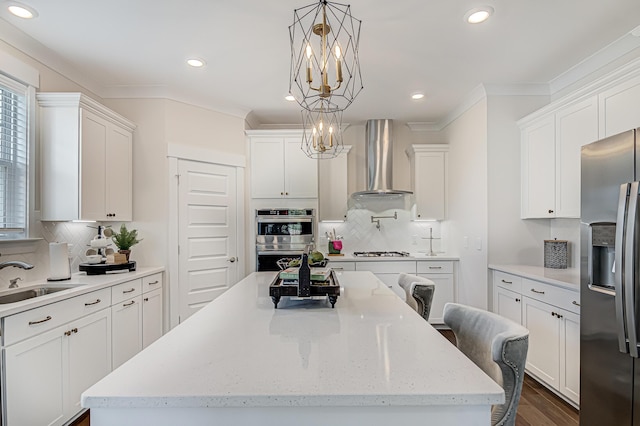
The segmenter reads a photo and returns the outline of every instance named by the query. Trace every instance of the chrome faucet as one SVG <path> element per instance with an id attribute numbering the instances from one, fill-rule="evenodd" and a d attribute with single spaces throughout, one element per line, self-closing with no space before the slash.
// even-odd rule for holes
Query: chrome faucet
<path id="1" fill-rule="evenodd" d="M 19 261 L 6 261 L 0 263 L 0 270 L 11 266 L 16 267 L 27 270 L 31 269 L 35 266 L 33 265 L 25 262 Z"/>

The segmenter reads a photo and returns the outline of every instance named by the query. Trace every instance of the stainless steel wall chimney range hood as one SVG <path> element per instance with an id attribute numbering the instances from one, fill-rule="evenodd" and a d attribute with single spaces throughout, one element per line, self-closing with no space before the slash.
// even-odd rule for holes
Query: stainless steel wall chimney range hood
<path id="1" fill-rule="evenodd" d="M 412 192 L 403 190 L 395 190 L 392 183 L 393 157 L 392 120 L 386 119 L 373 119 L 366 122 L 366 157 L 367 179 L 367 190 L 353 193 L 351 197 L 357 199 L 373 197 L 404 196 L 412 194 Z"/>

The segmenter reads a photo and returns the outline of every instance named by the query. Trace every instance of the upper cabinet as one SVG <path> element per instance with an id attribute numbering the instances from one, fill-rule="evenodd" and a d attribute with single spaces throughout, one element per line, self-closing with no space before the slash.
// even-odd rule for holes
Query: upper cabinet
<path id="1" fill-rule="evenodd" d="M 250 143 L 251 167 L 251 198 L 318 198 L 318 161 L 307 157 L 301 148 L 302 132 L 248 131 Z"/>
<path id="2" fill-rule="evenodd" d="M 442 220 L 446 218 L 447 204 L 447 181 L 448 156 L 449 146 L 442 144 L 423 145 L 415 144 L 405 151 L 410 160 L 411 188 L 415 196 L 416 208 L 413 214 L 413 220 Z"/>
<path id="3" fill-rule="evenodd" d="M 640 114 L 638 114 L 638 99 L 640 99 L 640 76 L 635 77 L 626 81 L 600 93 L 598 97 L 601 127 L 600 128 L 600 138 L 611 136 L 631 129 L 640 127 Z"/>
<path id="4" fill-rule="evenodd" d="M 581 147 L 598 139 L 598 110 L 597 97 L 593 96 L 585 100 L 567 105 L 526 125 L 522 129 L 521 147 L 522 151 L 522 218 L 580 218 L 580 155 Z"/>
<path id="5" fill-rule="evenodd" d="M 84 220 L 107 221 L 132 221 L 132 144 L 135 125 L 130 121 L 80 93 L 38 93 L 37 98 L 39 109 L 39 132 L 41 163 L 41 220 L 52 221 Z"/>
<path id="6" fill-rule="evenodd" d="M 348 188 L 348 155 L 352 146 L 344 146 L 343 150 L 337 157 L 330 159 L 324 159 L 318 162 L 319 190 L 318 219 L 321 221 L 343 221 L 346 219 L 349 195 Z"/>

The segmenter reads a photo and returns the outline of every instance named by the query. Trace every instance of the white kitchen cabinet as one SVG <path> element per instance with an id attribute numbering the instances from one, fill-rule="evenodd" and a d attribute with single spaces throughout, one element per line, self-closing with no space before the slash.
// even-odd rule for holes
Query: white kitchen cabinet
<path id="1" fill-rule="evenodd" d="M 336 158 L 320 160 L 318 164 L 318 178 L 319 182 L 318 195 L 319 199 L 318 208 L 318 221 L 344 221 L 346 218 L 349 195 L 348 188 L 348 155 L 352 146 L 344 146 L 342 151 Z"/>
<path id="2" fill-rule="evenodd" d="M 302 132 L 281 132 L 277 133 L 261 131 L 248 131 L 250 141 L 251 169 L 251 198 L 318 198 L 318 161 L 307 157 L 301 148 Z"/>
<path id="3" fill-rule="evenodd" d="M 162 315 L 162 289 L 159 288 L 143 295 L 142 300 L 142 350 L 162 336 L 163 332 Z"/>
<path id="4" fill-rule="evenodd" d="M 112 300 L 113 304 L 111 308 L 112 318 L 112 346 L 113 370 L 139 352 L 142 348 L 142 280 L 138 279 L 120 284 L 112 287 Z"/>
<path id="5" fill-rule="evenodd" d="M 80 402 L 81 393 L 111 371 L 111 321 L 109 309 L 104 309 L 4 348 L 6 387 L 3 395 L 7 416 L 3 424 L 7 426 L 24 425 L 62 425 L 81 411 Z"/>
<path id="6" fill-rule="evenodd" d="M 449 146 L 444 144 L 421 145 L 415 144 L 405 151 L 410 160 L 411 189 L 415 198 L 415 210 L 412 214 L 414 220 L 445 220 L 447 211 L 448 155 Z"/>
<path id="7" fill-rule="evenodd" d="M 580 218 L 580 158 L 581 146 L 598 140 L 598 108 L 597 95 L 580 101 L 568 104 L 532 123 L 522 129 L 522 218 Z"/>
<path id="8" fill-rule="evenodd" d="M 356 262 L 356 271 L 370 271 L 374 273 L 378 279 L 386 285 L 399 297 L 404 301 L 406 301 L 406 295 L 404 290 L 398 284 L 398 280 L 400 273 L 416 274 L 416 261 L 381 261 L 379 262 L 365 261 Z"/>
<path id="9" fill-rule="evenodd" d="M 553 389 L 577 406 L 579 401 L 580 355 L 580 338 L 579 293 L 565 288 L 499 271 L 493 271 L 493 311 L 525 326 L 530 331 L 526 368 L 527 372 L 548 387 Z"/>
<path id="10" fill-rule="evenodd" d="M 521 218 L 544 218 L 555 217 L 555 117 L 550 115 L 522 129 L 521 134 L 521 171 L 522 175 L 521 182 Z"/>
<path id="11" fill-rule="evenodd" d="M 445 304 L 456 301 L 454 283 L 454 261 L 417 261 L 417 275 L 429 279 L 435 283 L 435 289 L 430 312 L 429 321 L 430 324 L 444 324 L 443 312 Z"/>
<path id="12" fill-rule="evenodd" d="M 640 116 L 637 111 L 638 98 L 640 100 L 640 75 L 620 83 L 599 93 L 598 97 L 599 107 L 600 138 L 611 136 L 631 129 L 640 127 Z"/>
<path id="13" fill-rule="evenodd" d="M 37 97 L 39 108 L 41 167 L 41 219 L 49 221 L 85 220 L 108 221 L 132 221 L 132 144 L 135 125 L 128 120 L 80 93 L 38 93 Z"/>

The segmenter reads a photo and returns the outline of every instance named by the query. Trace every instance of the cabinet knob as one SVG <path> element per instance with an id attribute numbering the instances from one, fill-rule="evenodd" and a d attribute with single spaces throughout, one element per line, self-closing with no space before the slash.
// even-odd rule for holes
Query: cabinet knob
<path id="1" fill-rule="evenodd" d="M 518 298 L 515 299 L 516 302 L 520 302 L 522 300 Z"/>
<path id="2" fill-rule="evenodd" d="M 283 191 L 282 193 L 281 191 L 281 195 L 284 195 Z"/>
<path id="3" fill-rule="evenodd" d="M 554 210 L 549 209 L 548 212 L 550 214 L 554 213 Z"/>
<path id="4" fill-rule="evenodd" d="M 232 257 L 227 260 L 232 263 L 236 262 L 237 258 L 236 260 L 236 257 Z"/>
<path id="5" fill-rule="evenodd" d="M 289 195 L 288 192 L 285 192 L 285 195 Z"/>

